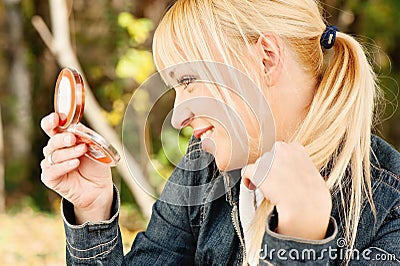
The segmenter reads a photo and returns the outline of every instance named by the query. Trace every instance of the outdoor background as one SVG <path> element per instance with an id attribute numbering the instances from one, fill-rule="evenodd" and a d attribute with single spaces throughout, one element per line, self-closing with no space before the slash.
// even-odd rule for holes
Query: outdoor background
<path id="1" fill-rule="evenodd" d="M 100 109 L 87 108 L 87 112 L 95 112 L 96 120 L 86 115 L 85 124 L 100 131 L 112 128 L 120 140 L 121 123 L 124 111 L 134 90 L 155 70 L 152 61 L 151 47 L 152 33 L 171 0 L 70 0 L 65 2 L 61 0 L 2 0 L 0 4 L 0 252 L 0 265 L 64 265 L 65 240 L 59 209 L 60 198 L 41 184 L 39 163 L 43 159 L 42 150 L 49 138 L 40 130 L 40 118 L 53 111 L 54 85 L 62 64 L 81 68 L 94 95 L 93 106 Z M 385 105 L 381 105 L 380 122 L 376 124 L 375 133 L 382 136 L 396 148 L 400 150 L 400 113 L 397 109 L 399 96 L 400 44 L 400 1 L 396 0 L 327 0 L 322 2 L 327 11 L 327 19 L 330 24 L 337 25 L 340 30 L 357 36 L 366 46 L 379 77 L 379 81 L 386 99 Z M 122 168 L 114 169 L 114 180 L 121 192 L 123 206 L 121 216 L 121 222 L 125 247 L 127 252 L 137 231 L 145 228 L 152 200 L 137 188 Z M 148 165 L 139 163 L 138 169 L 143 175 L 145 184 L 158 194 L 165 180 L 148 170 Z M 172 169 L 159 145 L 152 144 L 152 160 L 166 176 Z M 182 132 L 182 139 L 187 138 L 191 132 Z M 134 158 L 139 160 L 143 155 L 135 154 Z M 170 103 L 162 108 L 170 108 Z"/>

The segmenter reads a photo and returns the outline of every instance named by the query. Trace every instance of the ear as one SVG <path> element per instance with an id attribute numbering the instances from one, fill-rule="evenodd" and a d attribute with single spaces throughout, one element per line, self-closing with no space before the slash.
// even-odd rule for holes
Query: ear
<path id="1" fill-rule="evenodd" d="M 284 46 L 283 42 L 276 34 L 267 32 L 262 34 L 259 38 L 256 44 L 257 55 L 263 66 L 265 74 L 267 79 L 268 85 L 274 85 L 279 80 L 283 65 L 284 59 Z"/>

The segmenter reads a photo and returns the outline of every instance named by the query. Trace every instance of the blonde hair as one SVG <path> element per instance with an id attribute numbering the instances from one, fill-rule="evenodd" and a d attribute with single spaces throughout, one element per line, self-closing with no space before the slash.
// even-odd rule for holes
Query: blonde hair
<path id="1" fill-rule="evenodd" d="M 272 32 L 282 39 L 308 73 L 315 79 L 317 86 L 313 100 L 302 123 L 286 142 L 300 142 L 306 149 L 312 160 L 321 173 L 328 173 L 324 178 L 331 193 L 339 193 L 341 197 L 345 223 L 344 234 L 348 244 L 347 248 L 353 248 L 357 233 L 363 199 L 366 197 L 373 208 L 370 174 L 370 141 L 375 99 L 377 92 L 376 77 L 361 45 L 353 37 L 338 31 L 335 45 L 332 52 L 324 51 L 320 44 L 320 38 L 326 26 L 322 17 L 319 3 L 314 0 L 272 0 L 268 1 L 254 0 L 183 0 L 176 2 L 166 14 L 156 31 L 153 46 L 155 61 L 158 68 L 182 62 L 197 60 L 214 60 L 217 52 L 223 62 L 230 65 L 238 66 L 260 86 L 261 80 L 251 72 L 253 62 L 248 62 L 248 48 L 256 43 L 262 32 Z M 251 251 L 255 256 L 260 248 L 265 229 L 265 220 L 273 206 L 265 199 L 257 210 L 253 223 Z"/>

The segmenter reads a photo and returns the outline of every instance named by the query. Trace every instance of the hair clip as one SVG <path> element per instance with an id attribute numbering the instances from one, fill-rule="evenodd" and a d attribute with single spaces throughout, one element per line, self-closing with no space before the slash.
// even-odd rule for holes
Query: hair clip
<path id="1" fill-rule="evenodd" d="M 331 49 L 335 43 L 336 38 L 336 34 L 338 30 L 337 27 L 333 26 L 327 26 L 321 37 L 320 42 L 321 46 L 325 48 L 326 49 Z"/>

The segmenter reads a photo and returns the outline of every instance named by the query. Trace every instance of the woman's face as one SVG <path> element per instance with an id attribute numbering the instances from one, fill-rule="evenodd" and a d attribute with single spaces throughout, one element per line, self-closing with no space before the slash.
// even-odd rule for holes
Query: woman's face
<path id="1" fill-rule="evenodd" d="M 253 163 L 261 154 L 263 147 L 259 120 L 256 114 L 258 112 L 254 107 L 254 102 L 260 102 L 259 97 L 250 97 L 243 94 L 243 88 L 239 90 L 220 83 L 218 84 L 197 79 L 198 73 L 196 73 L 188 67 L 181 67 L 179 71 L 170 71 L 169 76 L 180 85 L 174 87 L 176 94 L 171 124 L 178 129 L 189 126 L 193 128 L 193 133 L 196 138 L 201 139 L 203 150 L 214 155 L 217 166 L 220 170 L 226 171 L 241 168 L 249 163 Z M 270 117 L 270 124 L 273 124 L 272 115 L 268 116 L 263 111 L 263 119 Z M 272 135 L 268 138 L 273 139 L 274 132 L 274 127 L 271 127 Z M 247 95 L 253 89 L 247 87 Z"/>

